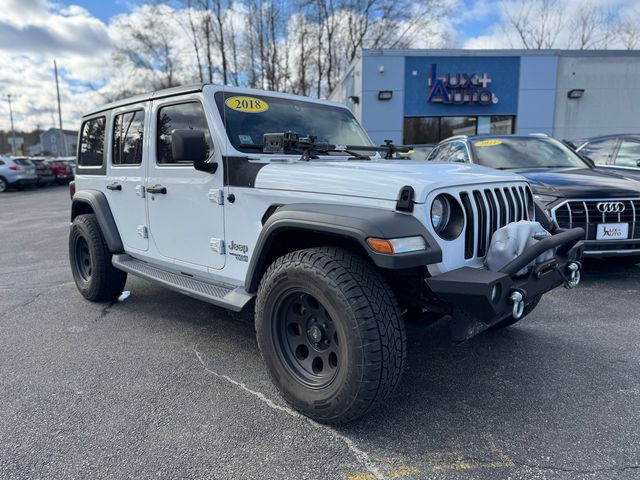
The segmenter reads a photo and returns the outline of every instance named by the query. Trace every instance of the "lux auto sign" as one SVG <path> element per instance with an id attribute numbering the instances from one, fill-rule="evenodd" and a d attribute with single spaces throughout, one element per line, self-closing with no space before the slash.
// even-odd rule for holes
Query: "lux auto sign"
<path id="1" fill-rule="evenodd" d="M 441 77 L 437 77 L 437 64 L 431 64 L 429 76 L 427 80 L 429 91 L 427 98 L 427 103 L 462 104 L 472 104 L 489 105 L 498 103 L 498 97 L 487 89 L 492 80 L 487 73 L 478 74 L 474 73 L 448 73 Z"/>

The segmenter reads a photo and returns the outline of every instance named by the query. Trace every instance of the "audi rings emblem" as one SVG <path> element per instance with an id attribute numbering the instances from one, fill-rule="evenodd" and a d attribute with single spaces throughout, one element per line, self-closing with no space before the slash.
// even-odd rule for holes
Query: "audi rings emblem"
<path id="1" fill-rule="evenodd" d="M 598 210 L 602 213 L 621 213 L 625 211 L 625 206 L 623 202 L 601 202 L 596 205 Z"/>

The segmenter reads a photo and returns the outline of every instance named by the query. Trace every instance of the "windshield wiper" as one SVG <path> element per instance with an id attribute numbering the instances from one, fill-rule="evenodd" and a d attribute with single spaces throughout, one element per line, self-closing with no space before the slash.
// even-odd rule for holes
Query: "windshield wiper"
<path id="1" fill-rule="evenodd" d="M 333 152 L 350 154 L 354 159 L 365 159 L 370 160 L 370 156 L 359 153 L 358 152 L 385 152 L 385 159 L 392 159 L 394 154 L 398 152 L 406 153 L 413 147 L 407 146 L 396 146 L 389 140 L 385 140 L 385 145 L 375 146 L 341 145 L 317 142 L 317 137 L 310 135 L 306 137 L 302 137 L 297 133 L 289 131 L 282 133 L 272 133 L 264 134 L 263 151 L 271 153 L 287 153 L 293 151 L 302 152 L 302 156 L 300 160 L 307 161 L 318 158 L 319 153 L 328 153 Z"/>

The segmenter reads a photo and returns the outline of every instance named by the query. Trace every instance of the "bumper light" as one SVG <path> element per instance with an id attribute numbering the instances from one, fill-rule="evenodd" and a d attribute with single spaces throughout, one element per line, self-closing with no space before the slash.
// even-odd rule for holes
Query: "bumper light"
<path id="1" fill-rule="evenodd" d="M 415 236 L 411 237 L 407 237 L 394 239 L 383 239 L 371 237 L 366 240 L 370 248 L 377 253 L 388 254 L 401 254 L 424 250 L 426 249 L 426 243 L 422 236 Z"/>

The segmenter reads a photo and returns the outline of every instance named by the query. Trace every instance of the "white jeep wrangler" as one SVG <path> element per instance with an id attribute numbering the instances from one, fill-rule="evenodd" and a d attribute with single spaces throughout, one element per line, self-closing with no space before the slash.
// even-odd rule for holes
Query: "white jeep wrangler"
<path id="1" fill-rule="evenodd" d="M 562 231 L 550 224 L 536 208 L 528 183 L 517 175 L 470 165 L 425 163 L 390 159 L 402 148 L 392 145 L 374 146 L 347 107 L 330 102 L 256 90 L 200 85 L 160 91 L 109 104 L 84 116 L 81 131 L 76 179 L 73 185 L 69 246 L 71 270 L 80 293 L 90 301 L 113 301 L 123 292 L 128 272 L 235 312 L 254 305 L 258 345 L 275 384 L 292 407 L 321 422 L 340 423 L 356 419 L 387 398 L 400 379 L 407 354 L 402 316 L 450 315 L 453 340 L 462 341 L 483 330 L 509 325 L 532 310 L 544 293 L 560 285 L 576 285 L 581 251 L 582 229 Z M 536 218 L 553 234 L 517 252 L 502 268 L 491 270 L 484 265 L 496 230 Z M 535 262 L 546 251 L 547 260 Z"/>

